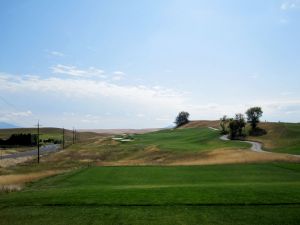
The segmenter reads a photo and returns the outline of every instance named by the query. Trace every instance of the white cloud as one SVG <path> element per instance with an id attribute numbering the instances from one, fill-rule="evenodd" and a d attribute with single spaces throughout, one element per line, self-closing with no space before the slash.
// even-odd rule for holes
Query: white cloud
<path id="1" fill-rule="evenodd" d="M 164 108 L 177 108 L 177 106 L 184 104 L 185 98 L 182 93 L 171 89 L 165 88 L 156 89 L 151 87 L 130 85 L 120 85 L 104 80 L 96 80 L 85 78 L 68 78 L 54 77 L 46 78 L 22 76 L 12 76 L 0 83 L 0 88 L 2 91 L 15 92 L 34 92 L 63 95 L 69 97 L 82 99 L 89 98 L 97 99 L 102 98 L 107 98 L 118 101 L 128 102 L 135 104 L 151 107 Z"/>
<path id="2" fill-rule="evenodd" d="M 125 73 L 121 71 L 117 71 L 113 72 L 114 75 L 118 75 L 123 76 L 125 75 Z"/>
<path id="3" fill-rule="evenodd" d="M 10 111 L 2 109 L 1 111 L 0 109 L 0 116 L 2 121 L 12 122 L 13 121 L 24 121 L 25 118 L 29 118 L 29 117 L 33 116 L 33 114 L 30 110 L 22 111 Z"/>
<path id="4" fill-rule="evenodd" d="M 136 115 L 138 118 L 144 118 L 145 116 L 145 114 L 141 113 L 140 113 Z"/>
<path id="5" fill-rule="evenodd" d="M 114 74 L 113 75 L 112 80 L 117 81 L 122 80 L 126 74 L 124 72 L 120 71 L 116 71 L 112 73 Z"/>
<path id="6" fill-rule="evenodd" d="M 57 51 L 52 51 L 49 53 L 53 56 L 56 56 L 61 57 L 65 56 L 65 54 L 61 52 Z"/>
<path id="7" fill-rule="evenodd" d="M 183 110 L 188 111 L 191 115 L 192 119 L 217 119 L 223 115 L 234 116 L 235 113 L 244 113 L 247 108 L 254 106 L 261 106 L 267 116 L 274 116 L 275 120 L 296 111 L 300 110 L 300 99 L 295 98 L 289 93 L 281 93 L 280 99 L 264 99 L 249 101 L 246 100 L 240 103 L 226 103 L 225 99 L 220 99 L 220 102 L 212 103 L 192 100 L 183 92 L 160 86 L 130 85 L 123 85 L 114 83 L 109 80 L 93 79 L 89 77 L 78 77 L 74 76 L 68 77 L 55 77 L 45 78 L 31 75 L 23 76 L 19 76 L 0 73 L 0 91 L 6 94 L 13 93 L 22 96 L 22 93 L 31 94 L 34 96 L 38 93 L 43 95 L 46 99 L 51 97 L 68 98 L 80 105 L 89 101 L 94 103 L 91 107 L 97 107 L 101 106 L 101 101 L 106 102 L 105 110 L 119 110 L 118 107 L 122 107 L 124 111 L 123 115 L 118 115 L 121 121 L 128 121 L 124 118 L 128 112 L 138 118 L 146 118 L 157 124 L 172 123 L 177 113 Z M 116 116 L 110 114 L 99 116 L 91 116 L 88 108 L 85 115 L 76 119 L 71 116 L 75 122 L 102 124 L 104 116 L 106 121 Z M 31 112 L 23 112 L 10 115 L 12 116 L 29 116 Z M 292 120 L 300 120 L 294 112 Z M 66 118 L 71 118 L 65 113 Z M 127 107 L 123 108 L 124 104 Z"/>
<path id="8" fill-rule="evenodd" d="M 85 114 L 87 115 L 84 115 L 82 119 L 80 121 L 84 123 L 88 123 L 93 124 L 98 123 L 104 118 L 99 117 L 101 116 L 96 116 L 89 114 Z"/>
<path id="9" fill-rule="evenodd" d="M 11 112 L 12 117 L 13 116 L 20 117 L 27 117 L 32 115 L 32 112 L 29 110 L 25 111 L 17 112 Z"/>
<path id="10" fill-rule="evenodd" d="M 291 1 L 286 1 L 281 4 L 280 9 L 284 11 L 293 9 L 298 8 L 299 8 L 300 2 L 299 0 L 289 0 Z"/>
<path id="11" fill-rule="evenodd" d="M 54 74 L 61 74 L 68 75 L 76 77 L 96 77 L 105 78 L 104 71 L 100 69 L 98 69 L 94 67 L 90 67 L 87 69 L 80 69 L 75 66 L 70 65 L 66 65 L 58 64 L 57 65 L 50 67 L 50 68 Z"/>

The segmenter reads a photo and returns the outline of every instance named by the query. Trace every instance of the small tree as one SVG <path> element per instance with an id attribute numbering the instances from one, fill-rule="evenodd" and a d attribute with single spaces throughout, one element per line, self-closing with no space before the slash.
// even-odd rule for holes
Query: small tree
<path id="1" fill-rule="evenodd" d="M 229 121 L 229 137 L 230 139 L 234 139 L 237 138 L 238 135 L 239 125 L 236 119 L 231 118 Z"/>
<path id="2" fill-rule="evenodd" d="M 229 121 L 229 120 L 225 114 L 221 119 L 220 117 L 220 122 L 221 132 L 222 134 L 226 134 L 228 133 L 227 128 Z"/>
<path id="3" fill-rule="evenodd" d="M 255 130 L 257 126 L 257 125 L 260 121 L 259 120 L 260 117 L 262 116 L 263 112 L 261 108 L 262 107 L 251 107 L 253 108 L 249 108 L 246 112 L 247 118 L 247 122 L 249 122 L 252 128 L 252 130 Z"/>
<path id="4" fill-rule="evenodd" d="M 229 121 L 229 126 L 228 124 L 229 130 L 229 138 L 232 139 L 236 139 L 243 136 L 243 130 L 246 124 L 245 120 L 244 115 L 240 113 L 235 115 L 235 118 L 230 118 Z"/>
<path id="5" fill-rule="evenodd" d="M 237 121 L 238 129 L 238 136 L 240 136 L 240 138 L 243 134 L 243 130 L 246 124 L 245 120 L 244 115 L 239 113 L 240 114 L 236 114 L 235 119 Z"/>
<path id="6" fill-rule="evenodd" d="M 174 123 L 175 123 L 177 127 L 179 127 L 189 122 L 188 117 L 189 119 L 189 113 L 184 111 L 183 111 L 179 113 L 176 118 Z"/>

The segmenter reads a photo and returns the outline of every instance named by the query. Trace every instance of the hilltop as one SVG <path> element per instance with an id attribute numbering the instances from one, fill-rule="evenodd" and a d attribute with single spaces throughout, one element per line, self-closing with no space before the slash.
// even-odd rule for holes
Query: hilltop
<path id="1" fill-rule="evenodd" d="M 208 127 L 219 128 L 219 122 L 220 124 L 219 120 L 194 120 L 180 127 L 181 128 L 197 128 Z"/>

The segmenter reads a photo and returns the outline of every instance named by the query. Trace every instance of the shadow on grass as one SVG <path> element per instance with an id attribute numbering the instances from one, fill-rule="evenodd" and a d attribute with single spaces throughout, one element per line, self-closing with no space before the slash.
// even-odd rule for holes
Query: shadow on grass
<path id="1" fill-rule="evenodd" d="M 262 136 L 267 134 L 267 131 L 264 129 L 258 127 L 254 129 L 251 129 L 249 132 L 250 137 L 251 136 Z"/>

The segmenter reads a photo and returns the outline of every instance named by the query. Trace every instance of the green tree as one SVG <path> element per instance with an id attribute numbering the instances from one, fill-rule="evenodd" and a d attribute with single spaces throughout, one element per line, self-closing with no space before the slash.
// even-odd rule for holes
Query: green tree
<path id="1" fill-rule="evenodd" d="M 179 113 L 176 118 L 174 123 L 175 123 L 177 127 L 179 127 L 189 122 L 188 117 L 189 119 L 189 113 L 184 111 L 183 111 Z"/>
<path id="2" fill-rule="evenodd" d="M 257 126 L 257 125 L 260 121 L 259 120 L 263 113 L 262 109 L 260 108 L 262 107 L 251 107 L 253 108 L 249 108 L 246 112 L 247 118 L 247 122 L 251 124 L 252 130 L 255 130 Z"/>
<path id="3" fill-rule="evenodd" d="M 228 133 L 227 129 L 229 121 L 229 120 L 225 114 L 221 119 L 220 117 L 220 122 L 221 132 L 222 134 L 226 134 Z"/>
<path id="4" fill-rule="evenodd" d="M 240 136 L 240 138 L 243 134 L 243 130 L 246 125 L 246 122 L 243 114 L 239 113 L 237 115 L 236 113 L 235 120 L 237 121 L 238 129 L 237 127 L 238 131 L 236 132 L 238 132 L 238 136 Z"/>
<path id="5" fill-rule="evenodd" d="M 246 124 L 245 120 L 244 115 L 239 113 L 240 114 L 236 114 L 234 118 L 232 118 L 228 119 L 229 137 L 231 139 L 237 139 L 243 136 L 243 130 Z"/>
<path id="6" fill-rule="evenodd" d="M 238 135 L 239 125 L 237 120 L 232 118 L 230 118 L 229 121 L 229 138 L 232 139 L 236 139 Z"/>

